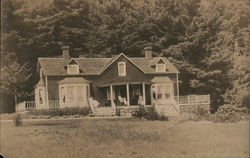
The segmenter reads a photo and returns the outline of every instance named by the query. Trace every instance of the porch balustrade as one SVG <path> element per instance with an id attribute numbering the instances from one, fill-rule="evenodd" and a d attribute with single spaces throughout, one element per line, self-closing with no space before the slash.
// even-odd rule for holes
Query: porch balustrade
<path id="1" fill-rule="evenodd" d="M 21 102 L 23 103 L 19 105 L 24 105 L 25 109 L 36 109 L 49 108 L 70 107 L 79 107 L 88 106 L 88 102 L 80 102 L 68 101 L 66 102 L 58 100 L 49 100 L 47 106 L 46 102 L 32 101 L 27 101 Z"/>
<path id="2" fill-rule="evenodd" d="M 179 96 L 179 98 L 177 97 L 175 97 L 176 102 L 180 105 L 196 104 L 210 104 L 210 95 L 189 95 L 185 96 Z"/>
<path id="3" fill-rule="evenodd" d="M 80 107 L 87 106 L 90 104 L 87 102 L 73 102 L 67 101 L 67 102 L 56 100 L 49 100 L 47 106 L 46 102 L 26 101 L 22 102 L 17 105 L 19 109 L 30 109 L 49 108 L 53 108 L 74 107 Z M 210 95 L 189 95 L 185 96 L 176 96 L 174 99 L 178 106 L 184 105 L 195 104 L 210 104 Z M 122 108 L 120 107 L 116 107 L 113 102 L 112 104 L 114 105 L 111 107 L 116 108 Z"/>

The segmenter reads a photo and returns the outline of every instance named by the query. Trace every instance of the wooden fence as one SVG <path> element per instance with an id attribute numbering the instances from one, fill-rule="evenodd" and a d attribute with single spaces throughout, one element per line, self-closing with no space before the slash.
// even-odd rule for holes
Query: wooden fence
<path id="1" fill-rule="evenodd" d="M 210 104 L 210 95 L 189 95 L 185 96 L 179 96 L 179 100 L 177 96 L 176 99 L 176 100 L 179 105 L 183 105 L 196 104 Z"/>

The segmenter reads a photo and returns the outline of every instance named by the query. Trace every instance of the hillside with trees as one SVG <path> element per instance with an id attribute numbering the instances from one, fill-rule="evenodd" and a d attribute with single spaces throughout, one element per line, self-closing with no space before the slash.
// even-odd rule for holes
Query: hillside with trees
<path id="1" fill-rule="evenodd" d="M 250 2 L 247 0 L 135 0 L 25 0 L 4 0 L 2 3 L 2 13 L 1 26 L 2 30 L 1 55 L 1 73 L 5 74 L 6 67 L 13 64 L 26 65 L 32 68 L 30 72 L 32 75 L 26 80 L 24 84 L 27 90 L 31 92 L 36 80 L 36 63 L 38 57 L 46 57 L 57 56 L 61 54 L 61 47 L 66 44 L 73 48 L 81 48 L 81 55 L 88 57 L 110 57 L 115 54 L 123 53 L 129 56 L 143 56 L 143 48 L 149 45 L 153 47 L 155 56 L 163 56 L 168 57 L 170 61 L 174 63 L 181 73 L 180 78 L 180 91 L 181 95 L 192 94 L 211 94 L 212 105 L 215 109 L 219 106 L 225 104 L 231 104 L 237 106 L 249 106 L 250 102 L 250 56 Z M 19 101 L 31 95 L 30 92 L 28 96 L 20 96 Z"/>

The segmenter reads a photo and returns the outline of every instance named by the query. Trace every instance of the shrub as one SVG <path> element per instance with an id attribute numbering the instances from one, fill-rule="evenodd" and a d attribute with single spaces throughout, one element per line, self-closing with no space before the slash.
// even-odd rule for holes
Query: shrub
<path id="1" fill-rule="evenodd" d="M 23 124 L 22 119 L 22 118 L 21 114 L 18 113 L 14 115 L 13 120 L 15 126 L 21 126 Z"/>
<path id="2" fill-rule="evenodd" d="M 200 116 L 204 116 L 208 114 L 208 111 L 204 108 L 199 106 L 197 109 L 196 114 L 196 115 Z"/>
<path id="3" fill-rule="evenodd" d="M 47 109 L 43 109 L 39 110 L 39 109 L 34 110 L 30 110 L 28 113 L 28 114 L 33 115 L 45 115 L 53 117 L 54 116 L 66 116 L 64 115 L 69 116 L 76 115 L 87 116 L 89 114 L 90 108 L 88 107 L 68 107 L 64 108 L 57 108 Z"/>
<path id="4" fill-rule="evenodd" d="M 132 114 L 132 116 L 137 117 L 141 119 L 146 115 L 146 111 L 144 106 L 139 106 Z"/>
<path id="5" fill-rule="evenodd" d="M 154 107 L 145 108 L 144 106 L 139 106 L 133 113 L 132 115 L 135 117 L 137 117 L 141 119 L 144 118 L 148 120 L 168 120 L 168 117 L 162 114 L 160 114 L 156 111 Z"/>

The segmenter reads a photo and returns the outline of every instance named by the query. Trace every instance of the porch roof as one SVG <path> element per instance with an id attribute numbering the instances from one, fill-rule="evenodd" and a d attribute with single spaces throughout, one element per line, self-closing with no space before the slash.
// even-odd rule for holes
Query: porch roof
<path id="1" fill-rule="evenodd" d="M 157 76 L 159 77 L 155 77 L 150 81 L 153 83 L 161 83 L 172 82 L 174 81 L 170 81 L 172 80 L 168 77 L 166 76 Z"/>
<path id="2" fill-rule="evenodd" d="M 45 85 L 43 80 L 41 78 L 38 83 L 34 86 L 34 88 L 37 87 L 44 87 Z"/>
<path id="3" fill-rule="evenodd" d="M 82 77 L 67 77 L 62 80 L 56 83 L 62 84 L 63 83 L 87 83 L 91 82 L 87 80 Z"/>
<path id="4" fill-rule="evenodd" d="M 112 85 L 118 85 L 133 84 L 141 84 L 143 83 L 148 84 L 150 83 L 150 79 L 145 79 L 141 80 L 143 79 L 132 78 L 128 76 L 124 77 L 114 78 L 107 81 L 101 82 L 100 82 L 96 85 L 99 87 L 104 87 Z"/>

